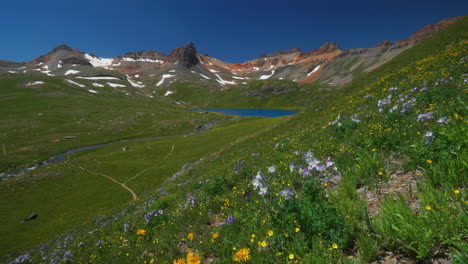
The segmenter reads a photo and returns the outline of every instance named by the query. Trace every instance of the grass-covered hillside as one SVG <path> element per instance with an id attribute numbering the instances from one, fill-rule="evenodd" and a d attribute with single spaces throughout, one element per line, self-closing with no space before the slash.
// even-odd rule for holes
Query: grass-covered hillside
<path id="1" fill-rule="evenodd" d="M 354 82 L 321 101 L 310 96 L 307 108 L 299 114 L 263 125 L 266 129 L 254 129 L 252 123 L 237 127 L 237 133 L 247 130 L 250 137 L 233 137 L 227 147 L 215 151 L 203 162 L 194 164 L 155 187 L 139 194 L 139 199 L 111 213 L 103 214 L 80 227 L 21 254 L 11 254 L 5 258 L 17 263 L 30 261 L 36 263 L 172 263 L 176 264 L 229 263 L 438 263 L 468 263 L 467 218 L 468 200 L 466 191 L 467 167 L 467 144 L 468 22 L 465 18 L 400 55 L 374 72 L 356 77 Z M 122 154 L 111 150 L 88 154 L 92 158 L 108 163 L 102 165 L 95 164 L 89 170 L 100 170 L 119 165 L 112 162 L 112 155 L 118 158 Z M 152 151 L 144 147 L 159 148 L 157 142 L 134 146 L 142 158 Z M 113 168 L 126 172 L 122 181 L 139 170 L 135 168 Z M 70 166 L 88 158 L 83 154 L 72 161 Z M 167 153 L 172 143 L 166 141 L 163 153 Z"/>

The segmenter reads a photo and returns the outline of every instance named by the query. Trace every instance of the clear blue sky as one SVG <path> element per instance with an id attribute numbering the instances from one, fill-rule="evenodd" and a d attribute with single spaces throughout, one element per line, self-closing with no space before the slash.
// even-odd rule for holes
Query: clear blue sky
<path id="1" fill-rule="evenodd" d="M 353 48 L 373 46 L 384 40 L 396 41 L 404 39 L 427 24 L 432 24 L 448 17 L 460 16 L 468 14 L 468 0 L 421 1 L 379 0 L 367 1 L 335 0 L 331 1 L 283 0 L 164 0 L 111 0 L 3 0 L 0 6 L 0 59 L 16 61 L 28 61 L 48 52 L 57 45 L 63 42 L 74 48 L 103 57 L 113 57 L 129 51 L 156 50 L 169 54 L 173 48 L 194 41 L 198 51 L 228 62 L 241 62 L 252 59 L 263 53 L 271 53 L 277 50 L 301 47 L 302 52 L 318 48 L 325 42 L 334 41 L 342 48 Z"/>

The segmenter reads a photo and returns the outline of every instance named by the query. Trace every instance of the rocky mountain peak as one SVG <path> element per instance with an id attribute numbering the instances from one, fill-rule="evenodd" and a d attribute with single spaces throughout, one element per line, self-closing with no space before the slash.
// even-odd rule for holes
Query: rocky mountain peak
<path id="1" fill-rule="evenodd" d="M 380 43 L 372 47 L 374 48 L 387 47 L 391 47 L 392 45 L 393 44 L 389 41 L 385 40 L 386 41 L 383 41 Z"/>
<path id="2" fill-rule="evenodd" d="M 326 53 L 336 51 L 341 49 L 336 42 L 325 42 L 318 50 L 319 52 Z"/>
<path id="3" fill-rule="evenodd" d="M 185 67 L 186 68 L 190 68 L 200 63 L 199 59 L 197 57 L 197 51 L 194 44 L 191 42 L 186 45 L 187 46 L 181 47 L 179 47 L 173 50 L 169 56 L 167 57 L 166 62 L 176 63 L 176 62 Z"/>
<path id="4" fill-rule="evenodd" d="M 52 53 L 63 50 L 64 51 L 73 51 L 74 49 L 63 43 L 60 44 L 53 49 L 50 53 Z"/>

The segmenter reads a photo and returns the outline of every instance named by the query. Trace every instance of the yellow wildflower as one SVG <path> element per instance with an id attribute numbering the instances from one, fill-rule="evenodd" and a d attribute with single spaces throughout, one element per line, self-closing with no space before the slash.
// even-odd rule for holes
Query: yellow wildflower
<path id="1" fill-rule="evenodd" d="M 235 262 L 248 261 L 250 258 L 250 249 L 246 248 L 243 248 L 236 252 L 233 258 L 233 259 Z"/>
<path id="2" fill-rule="evenodd" d="M 269 230 L 268 232 L 268 236 L 273 236 L 274 233 L 273 230 Z"/>
<path id="3" fill-rule="evenodd" d="M 189 240 L 193 240 L 194 238 L 194 234 L 193 233 L 189 233 L 187 236 L 187 237 Z"/>
<path id="4" fill-rule="evenodd" d="M 434 161 L 431 160 L 427 160 L 425 161 L 430 164 Z"/>
<path id="5" fill-rule="evenodd" d="M 137 235 L 145 235 L 146 234 L 146 230 L 142 229 L 138 229 L 137 231 Z"/>
<path id="6" fill-rule="evenodd" d="M 333 249 L 337 249 L 338 247 L 339 246 L 335 243 L 333 243 L 332 246 Z"/>
<path id="7" fill-rule="evenodd" d="M 216 239 L 220 236 L 219 233 L 215 233 L 214 235 L 213 233 L 213 239 Z"/>
<path id="8" fill-rule="evenodd" d="M 299 232 L 300 230 L 299 226 L 298 228 L 297 226 L 295 229 L 295 232 Z"/>
<path id="9" fill-rule="evenodd" d="M 177 259 L 173 261 L 173 264 L 186 264 L 185 259 L 180 258 L 182 259 Z"/>
<path id="10" fill-rule="evenodd" d="M 291 253 L 290 255 L 289 253 L 289 259 L 291 260 L 295 258 L 295 255 Z"/>
<path id="11" fill-rule="evenodd" d="M 458 194 L 461 192 L 457 189 L 456 189 L 454 190 L 453 191 L 454 194 Z"/>
<path id="12" fill-rule="evenodd" d="M 259 242 L 258 245 L 264 247 L 266 247 L 267 244 L 266 241 L 261 241 L 263 242 Z"/>
<path id="13" fill-rule="evenodd" d="M 199 256 L 197 255 L 199 254 L 195 254 L 191 252 L 190 251 L 187 255 L 186 259 L 186 263 L 189 264 L 200 264 L 201 262 L 201 260 Z"/>
<path id="14" fill-rule="evenodd" d="M 430 210 L 433 208 L 429 205 L 426 205 L 425 208 L 426 210 Z"/>

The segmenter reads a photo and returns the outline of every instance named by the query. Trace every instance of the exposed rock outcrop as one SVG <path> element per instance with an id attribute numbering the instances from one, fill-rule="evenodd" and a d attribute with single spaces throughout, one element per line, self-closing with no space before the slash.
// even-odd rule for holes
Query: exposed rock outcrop
<path id="1" fill-rule="evenodd" d="M 179 47 L 173 50 L 170 55 L 166 57 L 166 62 L 171 63 L 177 63 L 181 65 L 186 68 L 190 68 L 200 63 L 199 59 L 197 57 L 197 52 L 195 47 L 193 43 L 191 41 L 190 43 L 183 47 Z"/>

